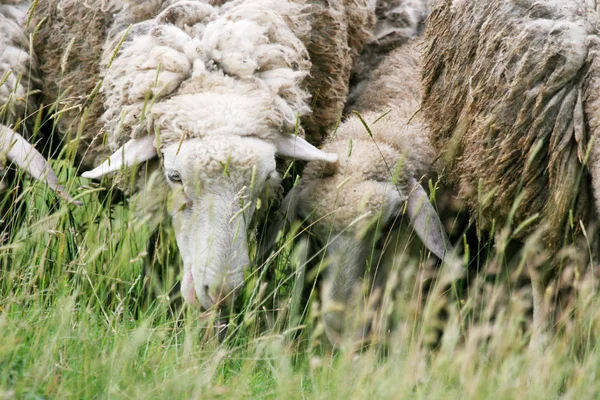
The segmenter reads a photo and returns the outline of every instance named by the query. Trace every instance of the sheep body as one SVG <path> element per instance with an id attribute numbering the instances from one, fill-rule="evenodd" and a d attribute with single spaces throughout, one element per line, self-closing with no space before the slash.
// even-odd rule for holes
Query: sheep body
<path id="1" fill-rule="evenodd" d="M 548 248 L 555 250 L 563 244 L 570 231 L 580 232 L 580 220 L 586 227 L 595 217 L 591 181 L 598 182 L 593 151 L 589 174 L 585 166 L 586 152 L 596 129 L 593 109 L 595 102 L 595 50 L 598 39 L 595 11 L 580 1 L 549 1 L 544 3 L 533 1 L 452 2 L 443 0 L 433 12 L 430 21 L 423 73 L 424 89 L 423 105 L 424 115 L 431 130 L 432 142 L 441 153 L 444 163 L 449 169 L 448 177 L 456 183 L 460 196 L 466 199 L 471 209 L 478 209 L 478 223 L 483 228 L 510 223 L 517 226 L 535 215 L 540 223 L 530 224 L 519 232 L 519 237 L 524 237 L 543 224 L 547 228 L 545 242 Z M 520 204 L 511 212 L 517 198 Z M 487 202 L 481 205 L 480 198 L 487 198 Z"/>
<path id="2" fill-rule="evenodd" d="M 376 79 L 371 76 L 372 72 L 377 70 L 380 63 L 387 57 L 389 52 L 399 46 L 417 37 L 423 32 L 424 22 L 429 13 L 430 7 L 429 3 L 423 0 L 381 0 L 374 3 L 377 21 L 373 29 L 373 33 L 365 45 L 361 55 L 356 60 L 352 68 L 350 94 L 346 106 L 347 110 L 358 107 L 364 108 L 354 103 L 361 97 L 363 85 Z M 389 96 L 381 96 L 380 99 L 389 99 Z"/>
<path id="3" fill-rule="evenodd" d="M 196 4 L 197 23 L 203 31 L 200 39 L 191 37 L 172 25 L 162 24 L 163 14 L 159 15 L 148 32 L 122 44 L 119 54 L 106 74 L 103 87 L 106 109 L 102 117 L 111 147 L 114 151 L 130 138 L 136 138 L 158 127 L 161 132 L 161 146 L 180 141 L 184 133 L 189 137 L 209 135 L 254 135 L 273 142 L 283 132 L 293 132 L 298 114 L 303 115 L 310 111 L 306 103 L 308 94 L 300 88 L 299 81 L 305 77 L 311 67 L 308 55 L 300 40 L 288 29 L 282 29 L 285 25 L 275 4 L 268 8 L 269 2 L 255 1 L 241 4 L 220 16 L 215 8 L 201 4 Z M 155 101 L 146 121 L 140 117 L 147 101 L 146 93 L 154 93 Z M 287 7 L 290 15 L 303 13 L 303 6 Z M 112 56 L 113 48 L 105 50 L 105 58 Z M 181 114 L 182 107 L 189 112 Z M 236 118 L 230 118 L 235 109 Z M 299 19 L 292 24 L 303 23 Z"/>
<path id="4" fill-rule="evenodd" d="M 316 221 L 327 215 L 319 224 L 326 232 L 331 226 L 336 232 L 351 226 L 352 221 L 364 211 L 374 215 L 383 207 L 385 198 L 390 195 L 389 190 L 399 190 L 405 199 L 411 189 L 409 182 L 410 178 L 419 179 L 432 171 L 435 153 L 428 141 L 426 130 L 416 115 L 420 102 L 418 44 L 413 42 L 400 47 L 390 52 L 365 86 L 356 109 L 369 127 L 372 137 L 358 116 L 354 115 L 340 125 L 335 133 L 326 140 L 321 149 L 339 154 L 340 158 L 336 173 L 329 176 L 331 168 L 318 162 L 308 163 L 303 174 L 303 186 L 307 188 L 299 205 L 302 215 L 308 215 L 316 208 L 320 211 L 313 217 Z M 400 167 L 402 172 L 397 177 L 396 185 L 392 184 L 394 173 Z M 336 190 L 344 181 L 348 189 Z M 366 208 L 362 211 L 356 207 L 364 204 Z M 356 184 L 362 189 L 353 189 Z"/>
<path id="5" fill-rule="evenodd" d="M 361 297 L 361 283 L 369 264 L 373 261 L 372 272 L 379 270 L 375 287 L 380 286 L 386 267 L 377 267 L 382 254 L 372 246 L 386 234 L 386 227 L 393 226 L 404 212 L 404 204 L 408 201 L 408 212 L 417 231 L 429 248 L 442 258 L 452 249 L 446 240 L 439 221 L 418 181 L 435 171 L 435 153 L 428 140 L 428 133 L 416 114 L 419 107 L 419 52 L 417 43 L 413 41 L 392 50 L 382 61 L 363 88 L 356 105 L 361 116 L 353 115 L 340 125 L 336 132 L 324 142 L 323 150 L 340 154 L 339 164 L 335 170 L 318 162 L 307 163 L 301 182 L 294 191 L 296 212 L 309 223 L 318 240 L 326 249 L 330 262 L 322 290 L 325 329 L 332 344 L 340 344 L 352 324 L 351 320 L 358 317 L 356 305 Z M 353 340 L 362 341 L 368 331 L 368 321 L 364 321 L 353 329 Z M 418 212 L 413 211 L 423 206 L 424 229 L 419 229 Z M 391 244 L 392 251 L 397 248 Z"/>
<path id="6" fill-rule="evenodd" d="M 34 25 L 48 16 L 35 38 L 34 46 L 43 60 L 44 103 L 54 103 L 58 98 L 62 112 L 58 130 L 64 134 L 77 132 L 80 141 L 78 154 L 84 167 L 96 166 L 109 154 L 137 133 L 121 135 L 106 148 L 101 139 L 108 114 L 103 106 L 112 102 L 103 99 L 107 91 L 106 84 L 98 97 L 97 87 L 104 76 L 103 70 L 113 57 L 113 53 L 128 26 L 133 25 L 122 46 L 126 48 L 130 41 L 156 27 L 157 22 L 162 25 L 179 24 L 178 28 L 187 29 L 193 25 L 201 27 L 210 20 L 199 21 L 197 14 L 201 8 L 214 17 L 216 9 L 227 11 L 243 4 L 241 0 L 221 1 L 189 1 L 159 0 L 144 2 L 138 0 L 102 1 L 83 7 L 75 0 L 40 1 L 34 16 Z M 367 0 L 334 2 L 296 0 L 297 10 L 303 10 L 299 16 L 288 12 L 288 24 L 295 35 L 308 49 L 311 60 L 310 73 L 304 76 L 302 85 L 307 93 L 315 96 L 312 102 L 305 103 L 314 105 L 313 113 L 301 112 L 302 124 L 310 142 L 318 144 L 326 130 L 335 124 L 341 114 L 348 90 L 348 82 L 352 63 L 368 36 L 368 31 L 374 22 L 373 11 Z M 271 2 L 270 7 L 276 12 L 283 11 L 282 6 L 291 2 Z M 163 21 L 150 21 L 176 3 L 180 5 L 162 16 Z M 191 10 L 184 19 L 179 11 L 183 2 Z M 193 70 L 188 66 L 184 74 Z M 152 71 L 148 70 L 146 83 Z M 292 20 L 302 21 L 293 25 Z M 188 31 L 188 36 L 197 33 Z M 171 82 L 181 82 L 176 78 Z"/>
<path id="7" fill-rule="evenodd" d="M 558 297 L 567 275 L 576 289 L 586 281 L 597 286 L 592 267 L 583 273 L 581 266 L 598 259 L 600 248 L 598 226 L 600 183 L 600 152 L 597 144 L 599 71 L 598 66 L 599 21 L 597 10 L 589 1 L 529 0 L 510 1 L 500 0 L 471 2 L 442 0 L 432 12 L 428 27 L 423 73 L 423 114 L 431 132 L 432 142 L 441 155 L 448 176 L 477 217 L 478 225 L 484 229 L 509 226 L 517 239 L 536 238 L 535 231 L 541 232 L 542 258 L 550 261 L 541 263 L 534 259 L 527 260 L 533 288 L 533 344 L 542 339 L 547 320 L 544 303 L 548 293 Z M 568 253 L 558 250 L 574 242 L 586 251 L 577 251 L 579 260 L 568 260 Z M 551 293 L 546 290 L 552 280 L 555 284 Z"/>
<path id="8" fill-rule="evenodd" d="M 325 142 L 322 149 L 342 155 L 351 154 L 347 157 L 341 157 L 335 174 L 322 180 L 324 164 L 317 162 L 308 163 L 303 174 L 303 187 L 317 185 L 305 193 L 312 198 L 300 202 L 299 207 L 304 208 L 302 214 L 307 215 L 318 203 L 326 215 L 330 213 L 329 207 L 337 207 L 340 201 L 345 202 L 348 213 L 344 215 L 339 208 L 335 213 L 336 222 L 329 217 L 323 225 L 328 226 L 333 223 L 338 231 L 343 227 L 348 227 L 357 216 L 356 204 L 363 204 L 356 196 L 363 196 L 365 192 L 360 190 L 341 196 L 334 188 L 351 176 L 358 182 L 369 186 L 390 182 L 395 169 L 400 162 L 404 171 L 396 177 L 401 180 L 400 185 L 407 185 L 410 177 L 421 177 L 431 172 L 435 153 L 428 140 L 428 135 L 417 114 L 420 106 L 420 46 L 415 39 L 422 30 L 421 26 L 428 14 L 428 3 L 420 0 L 401 0 L 385 1 L 379 0 L 374 3 L 377 17 L 372 38 L 354 64 L 353 71 L 355 81 L 350 93 L 348 111 L 357 111 L 369 126 L 370 134 L 358 116 L 352 114 Z M 371 210 L 374 214 L 381 207 L 381 199 L 371 203 Z M 331 175 L 331 167 L 326 167 L 327 173 Z M 410 190 L 405 189 L 405 196 Z"/>

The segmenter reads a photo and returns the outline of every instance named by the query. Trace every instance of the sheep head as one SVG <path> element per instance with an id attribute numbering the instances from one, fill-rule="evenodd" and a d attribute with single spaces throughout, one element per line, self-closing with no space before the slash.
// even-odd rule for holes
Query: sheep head
<path id="1" fill-rule="evenodd" d="M 396 134 L 404 140 L 391 140 L 386 136 L 387 130 L 378 125 L 373 126 L 373 140 L 361 132 L 362 124 L 353 117 L 341 126 L 337 136 L 324 145 L 324 151 L 345 155 L 334 168 L 321 162 L 311 162 L 305 168 L 302 182 L 297 189 L 295 208 L 297 214 L 314 222 L 318 237 L 323 238 L 324 246 L 337 235 L 355 236 L 355 246 L 372 247 L 375 232 L 392 225 L 404 215 L 408 215 L 410 224 L 423 243 L 434 254 L 442 260 L 450 247 L 436 212 L 418 179 L 430 167 L 426 161 L 434 159 L 429 153 L 430 149 L 410 134 L 408 129 Z M 399 143 L 409 148 L 404 150 Z"/>
<path id="2" fill-rule="evenodd" d="M 388 247 L 394 252 L 394 245 L 389 239 L 390 228 L 399 226 L 405 215 L 415 232 L 425 246 L 440 259 L 444 259 L 452 250 L 436 211 L 430 202 L 427 194 L 416 178 L 424 167 L 419 165 L 415 154 L 404 155 L 400 148 L 385 140 L 380 131 L 373 130 L 377 145 L 369 138 L 365 139 L 351 119 L 341 126 L 337 136 L 324 145 L 324 150 L 348 155 L 341 158 L 335 167 L 318 162 L 309 162 L 305 168 L 302 180 L 285 198 L 280 209 L 279 216 L 286 216 L 288 221 L 301 219 L 311 226 L 312 232 L 323 248 L 327 267 L 321 295 L 324 310 L 323 315 L 325 330 L 331 342 L 337 344 L 341 340 L 344 329 L 352 328 L 351 337 L 359 341 L 368 329 L 368 321 L 348 320 L 357 317 L 356 312 L 363 298 L 363 280 L 370 264 L 372 272 L 386 270 L 380 264 L 382 252 Z M 265 253 L 272 244 L 283 223 L 273 224 L 267 235 Z M 404 141 L 397 141 L 406 145 L 412 144 L 411 150 L 416 153 L 423 150 L 404 133 Z"/>
<path id="3" fill-rule="evenodd" d="M 285 2 L 270 0 L 252 0 L 226 3 L 223 7 L 214 7 L 202 2 L 181 1 L 168 8 L 155 18 L 132 26 L 125 34 L 114 36 L 108 41 L 104 58 L 106 67 L 102 90 L 105 108 L 102 118 L 109 145 L 114 149 L 123 145 L 101 165 L 82 176 L 94 178 L 159 156 L 172 192 L 171 210 L 179 248 L 184 262 L 182 289 L 186 300 L 207 308 L 228 303 L 243 282 L 243 270 L 249 263 L 247 234 L 259 200 L 271 197 L 279 186 L 279 176 L 275 169 L 275 156 L 307 160 L 336 160 L 338 156 L 325 154 L 290 132 L 303 131 L 297 126 L 298 118 L 310 112 L 309 95 L 302 86 L 311 66 L 306 48 L 295 32 L 308 32 L 310 25 L 304 2 Z"/>
<path id="4" fill-rule="evenodd" d="M 228 304 L 242 286 L 244 278 L 244 269 L 250 264 L 247 238 L 249 227 L 258 204 L 264 204 L 279 191 L 280 176 L 276 169 L 276 156 L 305 160 L 336 161 L 338 156 L 320 151 L 300 137 L 292 135 L 283 135 L 273 142 L 250 136 L 227 135 L 194 138 L 162 146 L 160 152 L 164 173 L 173 194 L 169 205 L 178 244 L 184 264 L 182 291 L 185 300 L 191 304 L 200 303 L 205 309 Z M 87 178 L 97 178 L 126 166 L 131 166 L 157 156 L 159 152 L 154 146 L 154 137 L 148 136 L 131 140 L 97 168 L 82 175 Z"/>

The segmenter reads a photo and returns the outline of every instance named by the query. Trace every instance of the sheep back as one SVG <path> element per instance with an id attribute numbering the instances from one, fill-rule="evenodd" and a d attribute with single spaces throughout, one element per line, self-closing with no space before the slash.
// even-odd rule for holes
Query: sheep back
<path id="1" fill-rule="evenodd" d="M 61 133 L 79 137 L 78 155 L 83 156 L 82 165 L 88 167 L 97 165 L 113 148 L 104 144 L 104 124 L 101 117 L 104 113 L 104 93 L 99 89 L 107 56 L 102 63 L 103 52 L 114 47 L 127 27 L 133 25 L 132 29 L 141 29 L 139 22 L 151 19 L 178 0 L 106 0 L 82 3 L 76 0 L 43 0 L 38 3 L 33 20 L 33 27 L 44 20 L 34 38 L 34 45 L 44 62 L 42 66 L 44 103 L 55 105 L 53 112 L 61 111 L 58 120 L 58 128 Z M 308 48 L 310 55 L 314 59 L 310 73 L 304 85 L 308 92 L 316 95 L 312 102 L 314 114 L 304 116 L 301 120 L 311 142 L 319 143 L 326 130 L 335 124 L 341 114 L 346 97 L 351 64 L 368 35 L 368 31 L 374 22 L 373 10 L 368 0 L 347 0 L 338 2 L 310 1 L 312 7 L 309 17 L 312 29 L 306 30 L 302 27 L 296 33 Z M 240 0 L 207 0 L 190 2 L 205 4 L 226 9 L 242 4 Z M 306 0 L 297 0 L 296 3 L 304 4 Z M 131 31 L 126 41 L 133 35 Z"/>
<path id="2" fill-rule="evenodd" d="M 483 228 L 511 223 L 517 226 L 534 215 L 548 227 L 545 238 L 549 248 L 558 246 L 570 229 L 579 230 L 579 220 L 587 224 L 592 213 L 589 180 L 584 162 L 590 137 L 584 119 L 584 106 L 590 53 L 588 48 L 590 41 L 597 41 L 597 31 L 586 17 L 590 11 L 580 2 L 517 0 L 470 1 L 442 0 L 431 13 L 426 33 L 423 74 L 423 113 L 431 132 L 432 143 L 441 154 L 444 164 L 449 170 L 448 177 L 456 183 L 460 194 L 479 215 L 478 222 Z M 525 235 L 541 224 L 530 224 L 519 233 Z M 521 201 L 514 210 L 515 201 Z"/>
<path id="3" fill-rule="evenodd" d="M 379 79 L 371 74 L 377 70 L 380 63 L 387 57 L 389 52 L 422 34 L 425 20 L 428 15 L 430 7 L 426 0 L 380 0 L 376 2 L 375 13 L 377 21 L 373 29 L 373 33 L 368 39 L 361 54 L 355 61 L 351 72 L 349 97 L 346 106 L 346 111 L 362 106 L 354 104 L 361 98 L 365 82 L 371 82 Z M 385 99 L 391 98 L 389 96 L 381 96 Z"/>
<path id="4" fill-rule="evenodd" d="M 49 112 L 55 115 L 55 123 L 58 130 L 69 139 L 80 138 L 76 152 L 83 158 L 83 165 L 92 165 L 97 157 L 101 146 L 91 146 L 92 141 L 101 127 L 99 120 L 103 107 L 101 96 L 97 96 L 101 81 L 99 57 L 102 51 L 107 31 L 112 21 L 112 14 L 107 0 L 87 3 L 76 0 L 48 0 L 39 1 L 33 15 L 32 27 L 40 26 L 34 37 L 34 45 L 41 62 L 43 103 L 50 106 Z"/>
<path id="5" fill-rule="evenodd" d="M 312 94 L 312 113 L 305 116 L 302 120 L 307 140 L 318 146 L 341 117 L 347 97 L 351 71 L 354 61 L 362 50 L 364 43 L 369 39 L 371 30 L 375 22 L 374 9 L 368 0 L 352 0 L 334 1 L 312 0 L 307 3 L 314 5 L 310 18 L 311 29 L 310 35 L 305 42 L 312 64 L 310 74 L 306 80 L 307 91 Z"/>
<path id="6" fill-rule="evenodd" d="M 83 168 L 91 168 L 100 163 L 114 150 L 104 144 L 102 115 L 104 111 L 104 96 L 100 90 L 103 77 L 103 67 L 102 58 L 106 42 L 112 39 L 119 41 L 123 32 L 130 26 L 154 17 L 178 0 L 105 0 L 91 1 L 71 0 L 40 0 L 34 10 L 31 27 L 39 26 L 34 37 L 34 47 L 39 57 L 43 62 L 40 67 L 42 78 L 43 104 L 53 105 L 49 113 L 61 113 L 56 123 L 59 132 L 69 138 L 79 138 L 77 153 Z M 221 0 L 206 0 L 205 3 L 217 5 L 225 2 Z"/>

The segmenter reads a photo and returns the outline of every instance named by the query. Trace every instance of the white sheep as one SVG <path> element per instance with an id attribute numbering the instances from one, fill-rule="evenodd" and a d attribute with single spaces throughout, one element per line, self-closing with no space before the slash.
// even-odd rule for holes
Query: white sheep
<path id="1" fill-rule="evenodd" d="M 325 142 L 321 150 L 341 155 L 337 166 L 314 161 L 308 163 L 301 180 L 284 201 L 281 213 L 287 213 L 287 219 L 301 219 L 311 226 L 311 230 L 321 244 L 329 261 L 321 293 L 325 331 L 333 344 L 339 344 L 346 330 L 350 329 L 354 340 L 362 341 L 369 327 L 362 325 L 356 327 L 351 320 L 357 317 L 358 303 L 362 297 L 363 281 L 370 265 L 371 274 L 382 273 L 379 263 L 381 255 L 375 246 L 378 240 L 389 235 L 389 226 L 399 226 L 403 213 L 407 214 L 412 226 L 427 248 L 442 260 L 452 250 L 438 216 L 419 180 L 433 173 L 436 155 L 429 142 L 428 131 L 420 121 L 420 53 L 418 40 L 404 37 L 405 29 L 392 30 L 386 43 L 395 42 L 397 47 L 377 48 L 377 41 L 367 48 L 365 55 L 379 54 L 378 67 L 354 88 L 359 94 L 353 96 L 354 113 Z M 390 245 L 392 252 L 397 250 Z"/>
<path id="2" fill-rule="evenodd" d="M 173 192 L 172 213 L 178 244 L 184 263 L 182 290 L 184 298 L 191 303 L 199 302 L 205 308 L 225 304 L 242 285 L 244 268 L 250 264 L 246 236 L 258 203 L 264 205 L 278 194 L 280 177 L 276 169 L 275 156 L 307 160 L 336 161 L 337 155 L 322 152 L 302 138 L 302 126 L 298 127 L 298 118 L 310 115 L 308 75 L 312 66 L 304 40 L 310 42 L 312 25 L 327 11 L 327 7 L 307 5 L 304 1 L 234 0 L 217 7 L 202 1 L 176 1 L 152 18 L 135 22 L 126 34 L 118 29 L 98 27 L 94 29 L 106 38 L 102 62 L 96 61 L 102 74 L 102 86 L 98 96 L 90 100 L 88 120 L 96 130 L 88 133 L 81 154 L 95 153 L 94 158 L 104 160 L 101 145 L 105 139 L 113 153 L 101 166 L 82 175 L 91 178 L 99 178 L 111 172 L 157 157 L 161 159 L 163 173 Z M 46 72 L 58 80 L 61 59 L 52 54 L 52 30 L 61 28 L 51 24 L 47 31 L 40 30 L 41 57 L 47 56 L 54 69 Z M 132 20 L 121 16 L 139 1 L 107 2 L 105 9 L 95 9 L 98 21 L 112 18 L 109 14 L 116 13 L 115 21 Z M 64 1 L 67 14 L 49 16 L 64 21 L 82 12 L 73 1 Z M 351 51 L 346 36 L 338 44 L 342 53 Z M 67 130 L 79 119 L 73 115 L 62 127 Z M 372 12 L 365 2 L 348 2 L 357 7 L 364 3 L 362 13 Z M 347 92 L 347 87 L 337 89 L 333 97 Z M 74 65 L 66 72 L 76 75 Z M 92 87 L 93 79 L 84 82 Z"/>
<path id="3" fill-rule="evenodd" d="M 600 75 L 598 53 L 600 40 L 597 9 L 593 2 L 581 0 L 515 1 L 498 0 L 474 1 L 442 0 L 432 12 L 428 27 L 423 73 L 424 96 L 423 101 L 424 117 L 431 130 L 433 144 L 440 152 L 450 178 L 477 217 L 478 226 L 485 229 L 509 227 L 515 239 L 525 239 L 535 231 L 542 232 L 542 252 L 549 256 L 543 269 L 535 269 L 540 257 L 528 257 L 534 296 L 534 326 L 538 334 L 547 320 L 542 311 L 546 289 L 562 270 L 560 247 L 573 243 L 580 247 L 582 256 L 590 254 L 590 264 L 597 263 L 599 253 L 598 219 L 600 192 L 599 150 L 596 137 L 600 127 L 598 113 Z"/>
<path id="4" fill-rule="evenodd" d="M 37 111 L 37 106 L 35 90 L 39 82 L 36 74 L 37 70 L 36 60 L 29 54 L 29 38 L 25 25 L 30 1 L 20 0 L 0 0 L 0 153 L 5 159 L 10 161 L 26 171 L 35 179 L 45 182 L 59 195 L 75 203 L 80 203 L 72 199 L 68 193 L 58 182 L 57 176 L 43 156 L 22 136 L 9 127 L 17 123 L 27 136 L 32 125 L 32 117 Z M 3 188 L 5 182 L 0 182 Z"/>

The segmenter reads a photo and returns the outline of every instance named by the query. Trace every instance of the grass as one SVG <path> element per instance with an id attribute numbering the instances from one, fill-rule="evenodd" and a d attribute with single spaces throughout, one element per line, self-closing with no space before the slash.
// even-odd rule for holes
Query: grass
<path id="1" fill-rule="evenodd" d="M 398 292 L 385 297 L 376 320 L 394 320 L 374 344 L 356 353 L 351 346 L 334 351 L 328 346 L 320 320 L 317 290 L 311 291 L 308 303 L 292 304 L 294 289 L 294 269 L 302 266 L 305 259 L 293 252 L 303 244 L 293 240 L 270 268 L 278 268 L 274 283 L 268 281 L 265 267 L 250 275 L 240 312 L 232 317 L 226 339 L 220 342 L 212 326 L 214 315 L 186 308 L 174 311 L 172 287 L 178 279 L 179 262 L 169 228 L 165 227 L 154 264 L 168 272 L 162 281 L 147 271 L 146 244 L 150 236 L 143 219 L 134 217 L 135 204 L 101 202 L 102 190 L 84 186 L 89 183 L 74 177 L 67 163 L 54 162 L 63 180 L 69 179 L 86 204 L 78 209 L 59 200 L 43 186 L 19 176 L 20 189 L 9 192 L 3 200 L 8 211 L 3 219 L 7 235 L 0 248 L 0 398 L 333 398 L 590 398 L 598 398 L 600 358 L 595 345 L 599 318 L 595 297 L 589 298 L 571 320 L 578 328 L 558 330 L 544 351 L 529 348 L 528 297 L 515 290 L 506 297 L 507 282 L 474 278 L 467 297 L 433 284 L 426 302 L 419 299 L 419 275 L 427 270 L 426 261 L 417 254 L 406 254 L 390 285 Z M 502 258 L 493 250 L 476 266 L 483 270 Z M 439 342 L 435 332 L 444 330 Z"/>

